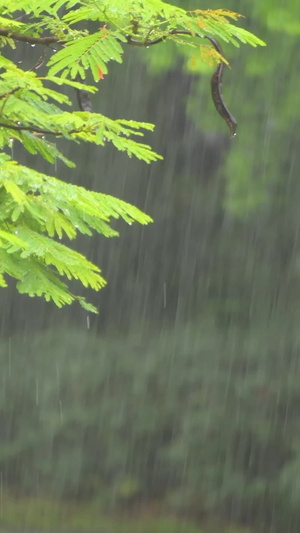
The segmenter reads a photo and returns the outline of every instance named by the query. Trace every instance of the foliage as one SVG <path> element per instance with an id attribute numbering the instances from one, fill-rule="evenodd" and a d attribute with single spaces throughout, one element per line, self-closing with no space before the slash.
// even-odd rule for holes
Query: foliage
<path id="1" fill-rule="evenodd" d="M 199 50 L 199 37 L 214 36 L 238 46 L 240 42 L 256 46 L 264 43 L 248 31 L 233 24 L 241 15 L 224 9 L 187 11 L 158 0 L 131 1 L 125 0 L 95 2 L 91 0 L 76 1 L 72 0 L 20 0 L 17 5 L 13 1 L 0 2 L 1 27 L 0 36 L 2 51 L 0 58 L 0 137 L 2 174 L 0 191 L 2 204 L 0 235 L 1 257 L 0 285 L 6 286 L 6 274 L 18 280 L 17 287 L 20 292 L 52 299 L 59 306 L 71 303 L 75 299 L 88 310 L 95 311 L 94 307 L 86 303 L 83 297 L 74 296 L 65 280 L 77 279 L 85 286 L 97 290 L 105 284 L 98 268 L 81 255 L 60 242 L 60 238 L 74 239 L 78 233 L 90 234 L 94 231 L 108 237 L 118 235 L 109 225 L 112 218 L 122 217 L 127 223 L 138 222 L 146 225 L 151 219 L 132 206 L 113 198 L 73 186 L 20 165 L 7 155 L 14 142 L 19 142 L 30 154 L 38 154 L 52 164 L 59 158 L 69 167 L 74 166 L 58 148 L 56 140 L 62 138 L 75 142 L 89 142 L 102 147 L 109 141 L 118 149 L 149 163 L 160 158 L 148 145 L 133 140 L 132 136 L 143 136 L 143 130 L 153 130 L 152 124 L 127 120 L 113 120 L 92 111 L 65 111 L 71 102 L 64 89 L 71 88 L 77 91 L 79 102 L 83 95 L 94 94 L 97 90 L 96 83 L 107 73 L 109 61 L 121 62 L 125 46 L 148 46 L 168 40 Z M 38 62 L 27 71 L 10 60 L 6 50 L 22 42 L 45 48 Z M 95 85 L 84 84 L 87 70 L 91 72 Z M 211 48 L 209 60 L 219 60 L 219 54 Z"/>

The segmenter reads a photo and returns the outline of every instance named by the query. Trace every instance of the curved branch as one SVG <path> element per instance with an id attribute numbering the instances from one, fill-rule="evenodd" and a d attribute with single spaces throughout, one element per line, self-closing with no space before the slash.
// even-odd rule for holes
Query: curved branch
<path id="1" fill-rule="evenodd" d="M 216 109 L 220 115 L 226 122 L 230 130 L 232 137 L 236 135 L 237 126 L 237 122 L 225 104 L 221 90 L 224 65 L 224 62 L 220 62 L 217 67 L 211 79 L 211 92 L 213 101 Z M 223 56 L 223 52 L 217 40 L 210 36 L 205 37 L 210 41 L 221 56 Z"/>
<path id="2" fill-rule="evenodd" d="M 147 47 L 158 44 L 166 40 L 169 36 L 176 35 L 196 36 L 197 37 L 203 38 L 205 37 L 199 34 L 194 34 L 191 32 L 187 30 L 179 30 L 173 29 L 165 35 L 159 38 L 155 39 L 151 41 L 148 40 L 144 41 L 140 41 L 133 39 L 132 38 L 132 37 L 128 35 L 126 37 L 128 45 L 129 44 L 135 46 Z"/>
<path id="3" fill-rule="evenodd" d="M 220 61 L 211 79 L 211 89 L 212 99 L 216 109 L 219 114 L 226 122 L 230 130 L 232 137 L 236 136 L 237 122 L 225 104 L 221 90 L 224 65 L 225 65 L 224 61 Z M 164 36 L 151 41 L 147 40 L 143 42 L 135 40 L 128 36 L 127 39 L 127 43 L 135 46 L 143 46 L 148 47 L 162 42 L 172 35 L 180 35 L 195 36 L 201 38 L 207 38 L 222 57 L 223 55 L 223 51 L 216 39 L 207 35 L 193 34 L 192 32 L 185 30 L 179 30 L 173 29 Z"/>

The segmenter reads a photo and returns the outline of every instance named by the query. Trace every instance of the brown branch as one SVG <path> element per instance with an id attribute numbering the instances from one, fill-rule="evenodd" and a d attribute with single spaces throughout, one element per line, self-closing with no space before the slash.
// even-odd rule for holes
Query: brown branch
<path id="1" fill-rule="evenodd" d="M 11 32 L 11 30 L 0 29 L 0 36 L 8 37 L 14 40 L 19 41 L 26 42 L 30 44 L 40 44 L 48 46 L 51 44 L 63 44 L 64 42 L 57 37 L 56 36 L 42 37 L 35 37 L 21 34 L 13 32 Z"/>
<path id="2" fill-rule="evenodd" d="M 35 133 L 42 135 L 53 135 L 57 137 L 67 134 L 67 135 L 81 132 L 84 130 L 78 129 L 74 129 L 64 133 L 60 132 L 56 132 L 52 130 L 48 130 L 40 128 L 38 128 L 30 126 L 19 126 L 11 124 L 1 123 L 0 124 L 0 128 L 4 128 L 9 129 L 16 131 L 27 131 Z"/>
<path id="3" fill-rule="evenodd" d="M 9 30 L 4 29 L 0 29 L 0 36 L 8 37 L 14 40 L 36 45 L 44 45 L 48 46 L 52 44 L 65 44 L 65 41 L 62 40 L 55 36 L 41 37 L 35 37 L 12 32 Z M 170 36 L 175 35 L 179 35 L 196 36 L 201 38 L 205 37 L 198 34 L 193 34 L 192 32 L 185 30 L 179 30 L 173 29 L 164 36 L 151 41 L 150 40 L 142 41 L 134 40 L 131 36 L 127 35 L 126 38 L 128 44 L 135 46 L 139 46 L 146 47 L 154 45 L 164 41 Z M 117 40 L 121 42 L 118 38 Z"/>
<path id="4" fill-rule="evenodd" d="M 204 38 L 205 37 L 199 34 L 194 34 L 191 32 L 187 30 L 178 30 L 174 29 L 172 30 L 171 30 L 165 35 L 159 38 L 153 40 L 139 41 L 136 40 L 131 38 L 131 36 L 126 36 L 127 42 L 127 43 L 131 45 L 136 46 L 148 47 L 153 45 L 158 44 L 164 41 L 170 36 L 174 35 L 178 35 L 195 36 L 200 38 Z"/>
<path id="5" fill-rule="evenodd" d="M 216 109 L 221 117 L 225 120 L 230 130 L 232 137 L 236 136 L 237 122 L 225 104 L 221 90 L 224 65 L 223 52 L 217 40 L 213 37 L 207 35 L 193 34 L 192 32 L 185 30 L 179 30 L 173 29 L 164 36 L 151 41 L 147 40 L 143 42 L 132 39 L 131 36 L 127 36 L 127 43 L 136 46 L 143 46 L 148 47 L 162 42 L 172 35 L 185 35 L 193 37 L 207 38 L 214 47 L 221 57 L 217 67 L 211 79 L 211 89 L 212 99 Z"/>
<path id="6" fill-rule="evenodd" d="M 169 36 L 176 35 L 184 35 L 192 37 L 195 36 L 199 38 L 206 38 L 210 40 L 217 50 L 221 53 L 216 40 L 210 36 L 195 34 L 187 30 L 180 30 L 174 29 L 169 31 L 166 35 L 153 40 L 137 41 L 139 40 L 134 39 L 129 35 L 126 36 L 127 44 L 134 46 L 148 47 L 153 45 L 158 44 L 166 40 Z M 0 36 L 8 37 L 18 41 L 26 42 L 30 44 L 39 44 L 48 46 L 52 44 L 58 44 L 62 45 L 66 43 L 66 41 L 64 41 L 55 36 L 41 37 L 35 37 L 12 32 L 10 30 L 0 29 Z M 116 39 L 117 41 L 122 42 L 120 39 Z"/>
<path id="7" fill-rule="evenodd" d="M 19 90 L 21 89 L 21 87 L 17 87 L 5 93 L 1 94 L 0 95 L 0 100 L 13 94 Z"/>
<path id="8" fill-rule="evenodd" d="M 219 53 L 222 57 L 223 53 L 222 50 L 217 40 L 211 36 L 198 34 L 199 33 L 193 33 L 187 30 L 181 30 L 173 29 L 165 35 L 161 37 L 151 41 L 148 40 L 144 41 L 138 41 L 131 38 L 131 36 L 126 36 L 127 43 L 131 45 L 136 46 L 148 47 L 162 42 L 170 36 L 175 35 L 184 35 L 192 37 L 202 38 L 206 38 L 212 43 L 214 47 Z"/>

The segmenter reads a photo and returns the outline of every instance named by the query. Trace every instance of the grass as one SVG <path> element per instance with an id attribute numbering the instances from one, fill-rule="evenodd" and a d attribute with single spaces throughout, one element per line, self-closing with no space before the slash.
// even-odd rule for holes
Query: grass
<path id="1" fill-rule="evenodd" d="M 231 526 L 212 526 L 208 524 L 201 526 L 195 524 L 191 521 L 183 520 L 168 516 L 158 516 L 154 513 L 140 512 L 137 516 L 131 517 L 118 514 L 103 514 L 100 505 L 96 502 L 85 504 L 81 503 L 77 504 L 55 501 L 44 498 L 21 498 L 15 499 L 3 494 L 0 523 L 0 531 L 9 530 L 52 532 L 117 533 L 251 533 L 250 530 Z"/>

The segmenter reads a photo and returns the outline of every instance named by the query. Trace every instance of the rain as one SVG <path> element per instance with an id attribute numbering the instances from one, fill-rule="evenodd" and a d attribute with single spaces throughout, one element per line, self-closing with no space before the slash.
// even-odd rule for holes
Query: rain
<path id="1" fill-rule="evenodd" d="M 299 8 L 297 2 L 223 0 L 172 2 L 186 9 L 229 9 L 245 15 L 240 25 L 259 36 L 268 46 L 254 48 L 243 44 L 239 47 L 221 42 L 231 68 L 224 68 L 222 91 L 226 104 L 238 122 L 237 135 L 232 139 L 226 124 L 217 113 L 211 97 L 210 82 L 214 67 L 191 61 L 187 53 L 168 41 L 142 49 L 127 46 L 122 64 L 110 63 L 108 75 L 98 81 L 99 91 L 91 97 L 94 110 L 114 119 L 119 118 L 155 123 L 154 133 L 147 132 L 143 141 L 164 158 L 148 165 L 107 144 L 103 147 L 57 139 L 57 145 L 77 166 L 72 170 L 57 159 L 53 165 L 30 153 L 12 139 L 10 154 L 21 163 L 74 184 L 125 200 L 154 218 L 151 224 L 143 226 L 118 220 L 111 224 L 120 237 L 80 236 L 71 245 L 99 267 L 108 284 L 96 294 L 72 282 L 70 286 L 98 308 L 99 314 L 91 314 L 75 304 L 58 309 L 53 303 L 19 294 L 13 281 L 0 294 L 0 415 L 1 427 L 0 466 L 0 530 L 4 533 L 263 533 L 300 532 L 300 173 Z M 8 54 L 20 67 L 31 68 L 41 57 L 40 45 L 21 43 Z M 75 110 L 79 109 L 75 90 L 68 90 Z"/>

